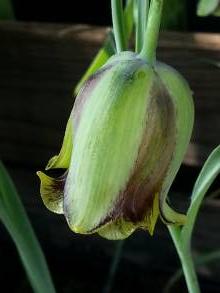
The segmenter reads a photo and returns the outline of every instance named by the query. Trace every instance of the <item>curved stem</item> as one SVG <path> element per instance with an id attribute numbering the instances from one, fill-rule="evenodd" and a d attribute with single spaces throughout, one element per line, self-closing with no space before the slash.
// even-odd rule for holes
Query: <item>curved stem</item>
<path id="1" fill-rule="evenodd" d="M 125 31 L 124 18 L 123 11 L 122 0 L 111 0 L 112 16 L 113 27 L 114 37 L 115 35 L 116 48 L 118 53 L 122 51 L 126 50 L 126 44 Z"/>
<path id="2" fill-rule="evenodd" d="M 137 0 L 138 12 L 137 22 L 136 31 L 136 52 L 140 52 L 143 46 L 145 33 L 147 20 L 149 9 L 149 0 Z"/>
<path id="3" fill-rule="evenodd" d="M 156 58 L 156 50 L 158 41 L 160 25 L 161 21 L 162 10 L 163 4 L 163 0 L 151 0 L 151 2 L 148 16 L 148 20 L 146 29 L 145 34 L 144 44 L 141 53 L 139 54 L 151 64 L 155 62 Z"/>
<path id="4" fill-rule="evenodd" d="M 191 253 L 190 246 L 184 246 L 184 244 L 181 237 L 181 228 L 179 227 L 169 226 L 168 229 L 172 238 L 178 254 L 180 259 L 183 271 L 188 289 L 189 293 L 200 293 L 200 290 L 198 281 Z"/>

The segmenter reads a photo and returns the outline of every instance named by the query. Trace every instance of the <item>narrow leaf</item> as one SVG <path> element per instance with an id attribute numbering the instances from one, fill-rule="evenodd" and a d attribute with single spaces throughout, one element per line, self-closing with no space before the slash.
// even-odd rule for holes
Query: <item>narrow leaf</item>
<path id="1" fill-rule="evenodd" d="M 32 228 L 25 210 L 20 200 L 14 185 L 9 175 L 1 162 L 0 163 L 0 219 L 3 223 L 7 229 L 13 240 L 15 244 L 29 279 L 34 292 L 39 293 L 55 293 L 55 291 L 48 268 L 42 251 L 38 241 Z"/>
<path id="2" fill-rule="evenodd" d="M 205 163 L 202 169 L 194 186 L 192 194 L 191 203 L 187 213 L 187 221 L 185 225 L 186 226 L 183 226 L 181 234 L 182 234 L 183 240 L 187 243 L 190 241 L 192 233 L 198 213 L 200 207 L 203 199 L 205 195 L 209 188 L 220 172 L 220 146 L 218 146 L 211 154 Z"/>

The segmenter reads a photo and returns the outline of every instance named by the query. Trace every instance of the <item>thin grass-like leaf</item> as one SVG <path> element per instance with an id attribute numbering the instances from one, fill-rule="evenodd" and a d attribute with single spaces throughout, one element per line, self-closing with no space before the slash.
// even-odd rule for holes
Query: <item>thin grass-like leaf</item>
<path id="1" fill-rule="evenodd" d="M 9 175 L 1 162 L 0 163 L 0 219 L 3 223 L 7 229 L 13 240 L 15 244 L 29 279 L 34 292 L 39 293 L 55 293 L 54 286 L 41 248 L 30 223 L 28 217 L 24 208 L 20 200 L 14 185 Z"/>
<path id="2" fill-rule="evenodd" d="M 191 203 L 187 213 L 187 221 L 181 232 L 183 241 L 187 244 L 190 241 L 192 233 L 198 213 L 200 207 L 204 197 L 209 188 L 220 172 L 220 146 L 218 146 L 211 154 L 204 165 L 202 169 L 194 186 L 191 199 Z"/>

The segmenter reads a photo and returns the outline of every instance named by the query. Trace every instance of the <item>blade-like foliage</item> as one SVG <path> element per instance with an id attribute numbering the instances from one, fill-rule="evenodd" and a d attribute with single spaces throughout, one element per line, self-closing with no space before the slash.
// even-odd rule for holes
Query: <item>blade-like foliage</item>
<path id="1" fill-rule="evenodd" d="M 181 232 L 183 241 L 187 243 L 190 241 L 192 233 L 195 223 L 200 206 L 205 195 L 209 188 L 220 172 L 220 146 L 218 146 L 211 154 L 204 165 L 196 182 L 194 186 L 191 199 L 191 203 L 187 213 L 187 221 Z"/>
<path id="2" fill-rule="evenodd" d="M 9 175 L 1 162 L 0 163 L 0 219 L 3 223 L 10 234 L 15 244 L 29 279 L 34 292 L 39 293 L 55 293 L 55 291 L 48 268 L 43 253 L 36 237 L 30 223 L 27 215 L 21 201 L 20 200 L 14 185 Z"/>

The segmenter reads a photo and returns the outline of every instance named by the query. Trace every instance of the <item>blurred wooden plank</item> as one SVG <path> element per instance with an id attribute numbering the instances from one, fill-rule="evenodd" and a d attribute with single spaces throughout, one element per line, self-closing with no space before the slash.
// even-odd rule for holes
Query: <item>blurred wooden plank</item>
<path id="1" fill-rule="evenodd" d="M 24 165 L 37 166 L 44 164 L 54 154 L 58 152 L 61 143 L 66 122 L 74 102 L 72 95 L 73 88 L 101 45 L 106 34 L 105 28 L 76 25 L 78 26 L 51 24 L 8 22 L 0 22 L 0 95 L 1 99 L 0 116 L 0 157 L 6 161 Z M 202 34 L 162 33 L 158 53 L 159 59 L 173 66 L 187 78 L 194 92 L 196 109 L 196 118 L 193 137 L 185 159 L 186 164 L 197 166 L 201 165 L 215 146 L 219 144 L 220 122 L 219 124 L 220 102 L 219 96 L 220 88 L 220 81 L 219 68 L 212 63 L 220 60 L 220 36 L 216 34 Z"/>

